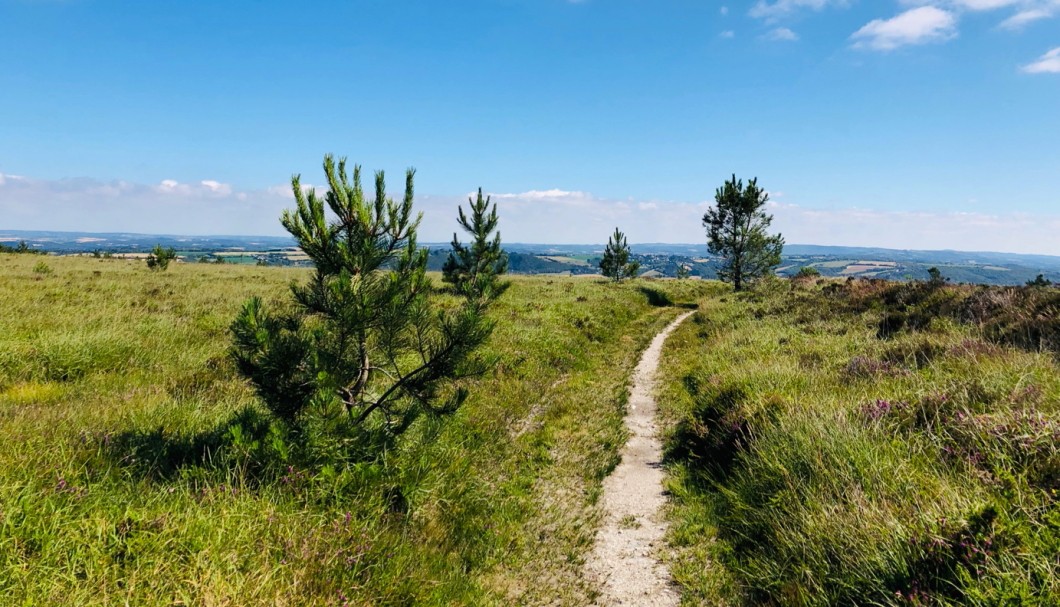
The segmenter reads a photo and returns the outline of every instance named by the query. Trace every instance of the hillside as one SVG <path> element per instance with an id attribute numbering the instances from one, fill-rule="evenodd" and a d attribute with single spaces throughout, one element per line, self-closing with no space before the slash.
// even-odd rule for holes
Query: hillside
<path id="1" fill-rule="evenodd" d="M 272 420 L 230 361 L 228 327 L 245 298 L 257 294 L 278 305 L 305 269 L 176 263 L 166 272 L 149 272 L 140 260 L 0 254 L 0 546 L 0 593 L 22 604 L 247 604 L 322 604 L 469 604 L 586 605 L 600 592 L 600 583 L 584 571 L 600 519 L 602 481 L 618 462 L 630 373 L 649 339 L 690 305 L 699 309 L 665 344 L 658 394 L 669 492 L 667 548 L 660 548 L 688 605 L 946 605 L 1051 604 L 1060 599 L 1060 501 L 1060 291 L 1052 288 L 995 288 L 884 281 L 771 280 L 739 295 L 712 281 L 638 280 L 615 284 L 596 279 L 548 276 L 519 277 L 490 312 L 498 326 L 486 349 L 497 361 L 492 373 L 463 383 L 471 396 L 454 417 L 423 418 L 385 452 L 310 441 Z"/>
<path id="2" fill-rule="evenodd" d="M 668 428 L 668 467 L 671 473 L 673 572 L 689 605 L 878 605 L 915 606 L 1060 605 L 1060 340 L 1060 290 L 956 287 L 923 283 L 777 282 L 753 292 L 705 299 L 693 322 L 682 326 L 668 344 L 663 366 L 668 377 L 660 393 Z"/>

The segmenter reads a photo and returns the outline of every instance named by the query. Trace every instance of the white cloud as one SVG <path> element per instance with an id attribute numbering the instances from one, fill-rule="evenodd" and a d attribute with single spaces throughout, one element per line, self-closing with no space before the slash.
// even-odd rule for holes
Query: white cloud
<path id="1" fill-rule="evenodd" d="M 237 191 L 229 184 L 213 180 L 185 183 L 172 179 L 165 179 L 154 185 L 138 184 L 118 180 L 106 182 L 87 178 L 42 180 L 4 175 L 0 182 L 0 216 L 5 217 L 4 228 L 15 229 L 104 232 L 128 232 L 201 234 L 234 233 L 270 235 L 285 233 L 277 220 L 282 209 L 289 204 L 289 197 L 278 196 L 272 189 Z"/>
<path id="2" fill-rule="evenodd" d="M 959 12 L 984 12 L 1019 6 L 1022 7 L 1043 2 L 1051 2 L 1055 0 L 901 0 L 900 4 L 913 7 L 926 6 L 933 6 Z"/>
<path id="3" fill-rule="evenodd" d="M 954 0 L 950 3 L 958 8 L 974 11 L 989 11 L 1016 5 L 1021 3 L 1023 0 Z"/>
<path id="4" fill-rule="evenodd" d="M 219 195 L 226 196 L 232 193 L 232 189 L 231 185 L 218 182 L 214 180 L 203 180 L 199 184 L 211 193 Z"/>
<path id="5" fill-rule="evenodd" d="M 820 11 L 829 6 L 848 6 L 848 0 L 776 0 L 772 2 L 765 0 L 758 0 L 749 12 L 750 16 L 758 19 L 775 20 L 804 9 L 816 11 Z"/>
<path id="6" fill-rule="evenodd" d="M 728 14 L 729 10 L 727 6 L 724 6 L 720 7 L 719 12 L 722 16 L 724 16 Z"/>
<path id="7" fill-rule="evenodd" d="M 952 13 L 930 5 L 908 10 L 888 20 L 876 19 L 865 25 L 851 36 L 855 48 L 868 48 L 876 50 L 889 51 L 903 46 L 921 44 L 946 40 L 956 36 L 956 16 Z"/>
<path id="8" fill-rule="evenodd" d="M 990 251 L 1060 255 L 1060 243 L 1054 236 L 1060 228 L 1060 216 L 1048 216 L 1020 213 L 998 214 L 953 212 L 884 211 L 858 208 L 834 209 L 817 209 L 781 204 L 772 210 L 774 217 L 773 228 L 783 233 L 787 242 L 844 246 L 867 246 L 903 249 Z"/>
<path id="9" fill-rule="evenodd" d="M 188 184 L 166 179 L 166 187 L 117 181 L 105 182 L 83 178 L 48 181 L 2 175 L 0 179 L 0 213 L 6 229 L 197 234 L 285 235 L 278 219 L 282 210 L 292 205 L 289 186 L 243 191 L 206 186 L 201 182 Z M 1060 216 L 1045 215 L 886 211 L 852 207 L 826 209 L 786 203 L 791 194 L 771 191 L 774 226 L 791 243 L 924 249 L 955 249 L 1060 254 Z M 705 243 L 701 220 L 709 201 L 613 200 L 588 193 L 554 188 L 490 195 L 497 205 L 504 242 L 571 243 L 602 243 L 617 225 L 628 235 L 630 242 Z M 420 242 L 448 242 L 456 228 L 457 205 L 467 205 L 467 196 L 418 195 L 415 209 L 424 213 Z M 1053 57 L 1060 57 L 1060 49 L 1053 49 Z"/>
<path id="10" fill-rule="evenodd" d="M 233 192 L 232 186 L 215 180 L 203 180 L 195 184 L 187 183 L 182 183 L 172 179 L 164 179 L 154 189 L 160 193 L 189 197 L 193 197 L 205 195 L 209 195 L 217 197 L 225 197 L 230 196 Z M 130 183 L 124 185 L 131 188 Z M 116 182 L 120 184 L 124 184 L 124 182 Z M 112 184 L 106 187 L 114 187 Z"/>
<path id="11" fill-rule="evenodd" d="M 764 38 L 775 41 L 798 41 L 799 37 L 795 32 L 788 28 L 780 27 L 770 31 Z"/>
<path id="12" fill-rule="evenodd" d="M 1054 15 L 1054 11 L 1046 8 L 1034 8 L 1020 11 L 1001 22 L 999 27 L 1010 30 L 1021 30 L 1029 24 L 1036 21 L 1052 18 Z"/>
<path id="13" fill-rule="evenodd" d="M 1022 67 L 1021 70 L 1026 73 L 1060 73 L 1060 46 L 1049 51 L 1033 62 Z"/>
<path id="14" fill-rule="evenodd" d="M 291 183 L 270 186 L 265 189 L 265 193 L 275 196 L 294 201 L 294 197 Z M 317 186 L 312 184 L 302 183 L 301 188 L 306 195 L 315 190 L 319 196 L 323 196 L 328 190 L 328 186 Z"/>
<path id="15" fill-rule="evenodd" d="M 551 189 L 547 190 L 533 190 L 521 193 L 502 193 L 490 194 L 493 198 L 506 199 L 527 200 L 531 201 L 546 200 L 568 203 L 574 203 L 588 199 L 590 196 L 584 192 L 576 191 L 569 191 L 558 189 Z"/>
<path id="16" fill-rule="evenodd" d="M 727 30 L 722 32 L 718 35 L 722 38 L 727 39 L 731 39 L 735 37 L 735 32 L 732 30 Z"/>

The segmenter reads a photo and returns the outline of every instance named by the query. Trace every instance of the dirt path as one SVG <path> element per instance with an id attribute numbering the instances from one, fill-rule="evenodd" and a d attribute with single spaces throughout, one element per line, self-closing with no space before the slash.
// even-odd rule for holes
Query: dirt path
<path id="1" fill-rule="evenodd" d="M 604 493 L 601 502 L 605 517 L 597 536 L 595 547 L 587 563 L 588 572 L 599 582 L 603 592 L 596 605 L 677 606 L 680 595 L 672 585 L 667 567 L 658 560 L 657 552 L 662 544 L 666 529 L 661 510 L 666 500 L 663 491 L 664 472 L 661 467 L 662 451 L 655 421 L 656 405 L 654 398 L 655 376 L 664 342 L 673 330 L 694 312 L 687 312 L 674 321 L 655 337 L 644 353 L 634 372 L 626 422 L 632 436 L 621 453 L 622 461 L 604 482 Z"/>

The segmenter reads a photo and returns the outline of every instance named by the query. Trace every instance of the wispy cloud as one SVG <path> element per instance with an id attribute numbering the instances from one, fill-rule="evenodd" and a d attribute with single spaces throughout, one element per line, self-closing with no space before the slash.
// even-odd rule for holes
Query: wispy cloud
<path id="1" fill-rule="evenodd" d="M 1055 16 L 1057 9 L 1051 8 L 1038 7 L 1019 11 L 1003 21 L 999 25 L 1000 28 L 1016 31 L 1022 30 L 1031 23 L 1051 18 Z"/>
<path id="2" fill-rule="evenodd" d="M 902 4 L 917 6 L 933 6 L 958 13 L 971 12 L 985 12 L 1014 9 L 1014 13 L 999 23 L 1000 28 L 1015 31 L 1022 29 L 1031 23 L 1055 17 L 1060 14 L 1060 0 L 903 0 Z"/>
<path id="3" fill-rule="evenodd" d="M 548 201 L 570 203 L 587 200 L 591 198 L 589 194 L 579 191 L 569 191 L 558 189 L 550 189 L 548 190 L 533 190 L 521 193 L 503 193 L 491 194 L 494 198 L 503 199 L 512 199 L 526 201 Z"/>
<path id="4" fill-rule="evenodd" d="M 758 0 L 749 12 L 750 16 L 757 19 L 774 20 L 790 15 L 801 10 L 808 10 L 819 11 L 831 6 L 845 6 L 849 5 L 849 0 L 775 0 L 771 2 L 767 0 Z"/>
<path id="5" fill-rule="evenodd" d="M 725 30 L 725 31 L 720 32 L 719 37 L 726 39 L 731 39 L 735 37 L 735 32 L 732 30 Z"/>
<path id="6" fill-rule="evenodd" d="M 292 199 L 289 186 L 242 191 L 220 181 L 209 179 L 191 182 L 165 179 L 153 184 L 139 184 L 121 180 L 103 181 L 87 178 L 45 180 L 0 174 L 0 214 L 5 217 L 5 227 L 15 229 L 98 231 L 133 231 L 137 232 L 202 234 L 206 230 L 213 233 L 275 234 L 282 232 L 277 220 L 280 212 Z"/>
<path id="7" fill-rule="evenodd" d="M 85 179 L 41 180 L 0 173 L 0 212 L 6 229 L 20 229 L 143 233 L 285 235 L 278 219 L 282 210 L 293 205 L 289 185 L 246 191 L 210 179 L 184 183 L 172 179 L 153 184 Z M 1060 255 L 1060 216 L 1040 215 L 889 211 L 851 207 L 825 209 L 789 203 L 796 195 L 772 192 L 773 227 L 784 234 L 788 242 L 918 249 L 968 249 L 1053 254 Z M 515 193 L 491 193 L 498 206 L 504 242 L 577 243 L 602 243 L 617 225 L 634 242 L 706 243 L 701 218 L 712 201 L 683 201 L 612 199 L 577 190 L 547 188 Z M 456 228 L 456 206 L 467 203 L 467 196 L 417 195 L 415 208 L 425 214 L 420 233 L 420 242 L 447 242 Z"/>
<path id="8" fill-rule="evenodd" d="M 784 27 L 778 27 L 767 33 L 764 37 L 769 40 L 776 41 L 798 41 L 799 37 L 795 32 L 788 28 Z"/>
<path id="9" fill-rule="evenodd" d="M 906 11 L 890 19 L 876 19 L 865 25 L 851 36 L 855 48 L 866 48 L 875 50 L 888 51 L 904 46 L 922 44 L 947 40 L 957 35 L 956 29 L 957 19 L 953 13 L 933 6 L 921 6 Z"/>
<path id="10" fill-rule="evenodd" d="M 952 0 L 949 4 L 957 8 L 973 11 L 986 11 L 995 10 L 1020 4 L 1025 0 Z"/>
<path id="11" fill-rule="evenodd" d="M 886 211 L 860 208 L 818 209 L 781 204 L 772 210 L 774 217 L 773 227 L 785 234 L 787 242 L 837 245 L 842 246 L 874 246 L 890 248 L 930 250 L 947 249 L 1060 255 L 1060 244 L 1053 235 L 1060 229 L 1060 217 L 1020 213 L 999 214 L 955 212 Z"/>
<path id="12" fill-rule="evenodd" d="M 1035 74 L 1040 73 L 1060 73 L 1060 46 L 1049 51 L 1033 62 L 1020 68 L 1023 72 Z"/>

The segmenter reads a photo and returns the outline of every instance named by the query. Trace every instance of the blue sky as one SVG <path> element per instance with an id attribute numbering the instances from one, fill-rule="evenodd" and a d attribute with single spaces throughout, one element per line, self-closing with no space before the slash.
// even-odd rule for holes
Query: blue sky
<path id="1" fill-rule="evenodd" d="M 480 185 L 501 204 L 502 232 L 509 242 L 600 242 L 617 223 L 634 242 L 703 242 L 699 217 L 727 176 L 755 177 L 773 193 L 775 224 L 789 242 L 1060 253 L 1060 0 L 779 0 L 754 2 L 591 0 L 368 1 L 296 3 L 257 1 L 160 3 L 81 0 L 0 0 L 0 228 L 243 234 L 280 233 L 278 211 L 291 203 L 285 184 L 293 172 L 317 184 L 324 152 L 347 156 L 368 170 L 385 169 L 396 187 L 406 166 L 416 166 L 418 203 L 425 214 L 421 240 L 448 240 L 457 204 Z"/>

